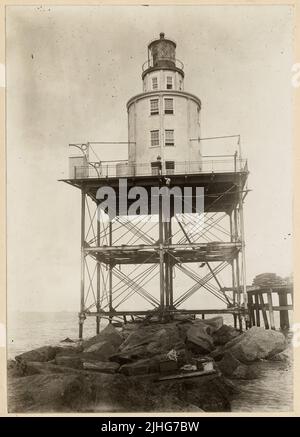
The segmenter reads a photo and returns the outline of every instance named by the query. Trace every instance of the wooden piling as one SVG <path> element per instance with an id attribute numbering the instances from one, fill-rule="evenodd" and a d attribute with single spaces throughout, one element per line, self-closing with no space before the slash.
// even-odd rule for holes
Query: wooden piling
<path id="1" fill-rule="evenodd" d="M 268 307 L 269 311 L 270 325 L 272 330 L 275 330 L 275 325 L 274 312 L 273 307 L 272 294 L 272 290 L 267 292 Z"/>
<path id="2" fill-rule="evenodd" d="M 267 287 L 255 288 L 248 291 L 248 312 L 252 326 L 261 326 L 260 315 L 260 310 L 262 317 L 263 323 L 266 329 L 276 330 L 274 312 L 279 311 L 280 329 L 283 330 L 287 330 L 290 328 L 289 315 L 289 311 L 293 309 L 293 304 L 288 304 L 288 295 L 293 293 L 291 286 L 273 287 Z M 279 304 L 274 306 L 273 293 L 278 294 L 279 300 Z M 267 302 L 265 302 L 264 295 L 265 293 L 267 296 Z"/>
<path id="3" fill-rule="evenodd" d="M 283 291 L 278 291 L 279 302 L 280 312 L 280 327 L 282 330 L 286 330 L 289 329 L 290 326 L 289 321 L 289 317 L 288 310 L 284 308 L 288 306 L 287 295 L 287 293 Z"/>
<path id="4" fill-rule="evenodd" d="M 259 303 L 259 299 L 257 291 L 254 295 L 255 300 L 255 304 L 256 320 L 256 326 L 260 327 L 260 316 Z"/>
<path id="5" fill-rule="evenodd" d="M 269 324 L 267 314 L 266 312 L 264 298 L 263 293 L 261 293 L 260 292 L 259 297 L 261 308 L 263 318 L 265 327 L 265 329 L 269 329 Z"/>
<path id="6" fill-rule="evenodd" d="M 249 309 L 250 323 L 250 327 L 255 325 L 255 315 L 253 301 L 253 295 L 254 294 L 250 293 L 248 295 L 248 305 Z"/>

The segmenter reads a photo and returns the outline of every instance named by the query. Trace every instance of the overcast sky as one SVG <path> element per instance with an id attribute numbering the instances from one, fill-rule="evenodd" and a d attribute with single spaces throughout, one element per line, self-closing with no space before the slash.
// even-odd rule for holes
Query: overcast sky
<path id="1" fill-rule="evenodd" d="M 202 101 L 202 137 L 241 134 L 243 154 L 247 158 L 250 172 L 248 187 L 251 191 L 245 201 L 245 220 L 247 271 L 248 284 L 257 273 L 269 271 L 286 277 L 292 272 L 291 253 L 292 224 L 291 147 L 292 130 L 291 119 L 291 84 L 293 8 L 286 6 L 203 6 L 145 7 L 141 6 L 57 7 L 7 7 L 7 88 L 8 224 L 8 289 L 9 307 L 15 310 L 79 310 L 80 250 L 80 192 L 57 180 L 67 176 L 68 143 L 92 141 L 127 141 L 127 123 L 126 102 L 132 96 L 142 91 L 141 66 L 147 57 L 147 43 L 162 31 L 177 42 L 177 56 L 185 65 L 185 89 L 197 95 Z M 126 146 L 103 151 L 106 159 L 127 158 Z"/>

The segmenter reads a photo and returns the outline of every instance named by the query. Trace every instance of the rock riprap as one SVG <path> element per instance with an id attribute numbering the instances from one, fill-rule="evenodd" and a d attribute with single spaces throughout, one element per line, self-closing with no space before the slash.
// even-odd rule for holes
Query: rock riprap
<path id="1" fill-rule="evenodd" d="M 86 412 L 167 411 L 230 411 L 230 397 L 234 391 L 228 379 L 250 379 L 256 376 L 248 364 L 261 359 L 272 359 L 286 348 L 286 341 L 283 334 L 254 327 L 242 334 L 232 327 L 223 324 L 222 316 L 205 320 L 197 319 L 184 318 L 166 323 L 143 322 L 124 325 L 120 330 L 109 323 L 100 334 L 83 341 L 73 341 L 69 339 L 56 346 L 45 346 L 19 355 L 8 362 L 9 412 L 82 411 Z M 189 379 L 177 379 L 161 382 L 158 377 L 166 372 L 181 373 L 184 365 L 190 366 L 205 359 L 209 356 L 214 357 L 216 373 Z"/>

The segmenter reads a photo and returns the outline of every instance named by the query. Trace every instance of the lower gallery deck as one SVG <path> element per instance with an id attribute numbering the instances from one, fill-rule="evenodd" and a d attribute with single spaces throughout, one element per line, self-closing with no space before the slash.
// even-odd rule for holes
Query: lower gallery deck
<path id="1" fill-rule="evenodd" d="M 119 193 L 120 179 L 126 180 L 127 188 L 127 194 L 132 187 L 142 187 L 147 190 L 149 202 L 151 198 L 151 188 L 165 186 L 167 182 L 169 188 L 178 187 L 184 192 L 184 188 L 190 187 L 193 191 L 193 205 L 195 205 L 195 191 L 196 187 L 203 188 L 204 192 L 204 212 L 222 212 L 231 213 L 235 205 L 238 203 L 240 192 L 244 192 L 245 185 L 248 175 L 248 171 L 241 171 L 243 172 L 207 173 L 177 175 L 153 176 L 139 176 L 124 178 L 112 177 L 103 178 L 63 179 L 62 181 L 84 191 L 90 198 L 97 203 L 97 192 L 100 187 L 112 187 L 116 193 L 117 215 L 119 215 L 118 207 L 119 203 Z M 135 199 L 133 200 L 128 199 L 128 207 L 133 203 Z"/>

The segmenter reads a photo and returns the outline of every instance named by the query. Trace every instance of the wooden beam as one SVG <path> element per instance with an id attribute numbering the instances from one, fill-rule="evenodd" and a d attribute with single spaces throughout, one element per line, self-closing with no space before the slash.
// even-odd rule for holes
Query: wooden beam
<path id="1" fill-rule="evenodd" d="M 255 301 L 255 305 L 256 321 L 256 326 L 260 327 L 260 314 L 259 310 L 260 312 L 259 299 L 258 294 L 255 294 L 254 297 Z"/>
<path id="2" fill-rule="evenodd" d="M 274 310 L 273 309 L 272 292 L 270 290 L 267 294 L 268 304 L 269 309 L 269 313 L 271 329 L 274 330 L 276 330 L 275 329 Z"/>
<path id="3" fill-rule="evenodd" d="M 280 312 L 280 327 L 282 330 L 286 330 L 290 328 L 289 320 L 289 316 L 287 306 L 288 308 L 287 294 L 278 292 L 279 302 L 279 307 L 281 307 Z"/>
<path id="4" fill-rule="evenodd" d="M 263 294 L 260 294 L 259 297 L 260 302 L 262 311 L 263 321 L 264 319 L 264 324 L 266 329 L 269 329 L 269 324 L 265 307 L 264 299 Z"/>

